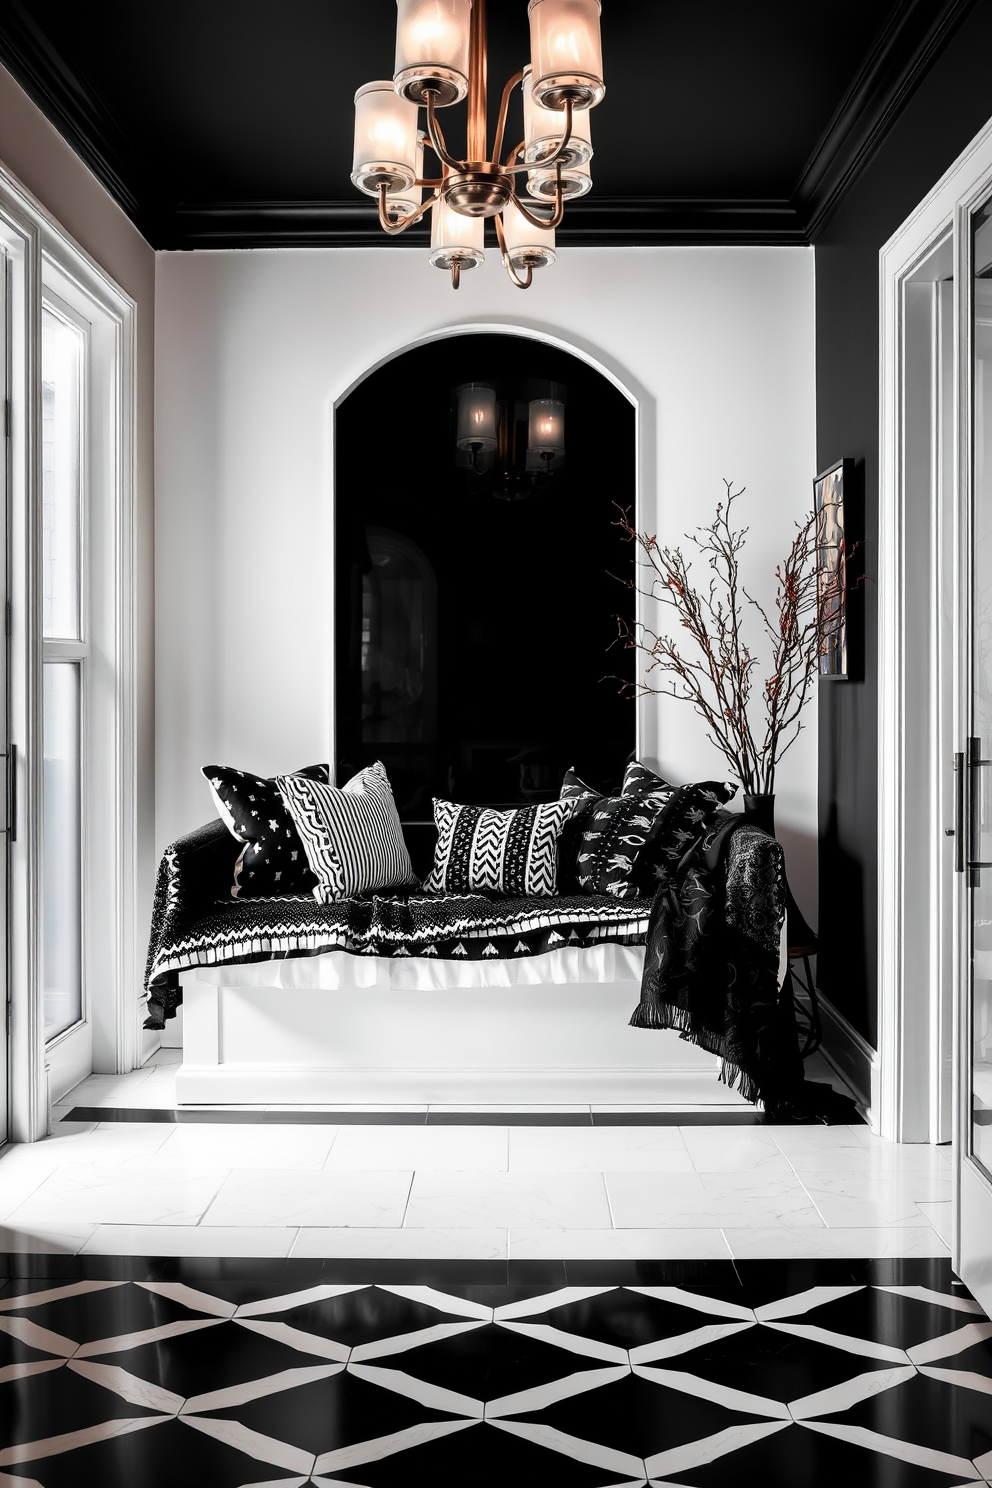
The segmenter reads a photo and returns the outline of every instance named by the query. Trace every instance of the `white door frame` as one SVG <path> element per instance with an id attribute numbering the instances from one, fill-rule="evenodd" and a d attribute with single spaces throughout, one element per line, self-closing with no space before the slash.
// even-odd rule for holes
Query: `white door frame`
<path id="1" fill-rule="evenodd" d="M 141 976 L 135 918 L 137 769 L 135 703 L 133 492 L 135 486 L 136 304 L 64 230 L 13 174 L 0 165 L 0 234 L 12 265 L 11 481 L 10 590 L 11 741 L 18 747 L 16 838 L 10 853 L 11 1027 L 11 1138 L 30 1142 L 46 1134 L 49 1117 L 49 1065 L 57 1066 L 58 1049 L 45 1043 L 42 1009 L 41 842 L 42 742 L 40 371 L 42 284 L 47 275 L 99 308 L 114 346 L 114 383 L 107 402 L 108 478 L 101 518 L 104 533 L 99 614 L 94 621 L 94 638 L 106 662 L 102 684 L 108 724 L 99 737 L 102 770 L 95 810 L 103 825 L 98 885 L 89 898 L 95 956 L 87 958 L 92 992 L 87 1009 L 100 1066 L 121 1071 L 133 1069 L 138 1059 Z"/>
<path id="2" fill-rule="evenodd" d="M 956 989 L 965 970 L 942 939 L 961 926 L 968 909 L 960 875 L 948 876 L 951 775 L 945 739 L 965 737 L 968 706 L 968 575 L 953 573 L 970 501 L 970 308 L 970 211 L 992 192 L 992 124 L 991 120 L 880 252 L 880 447 L 877 587 L 879 623 L 878 723 L 879 871 L 879 1088 L 873 1095 L 875 1125 L 883 1135 L 899 1142 L 947 1139 L 934 1125 L 935 1093 L 945 1067 L 939 1036 L 950 1009 L 959 1012 Z M 953 237 L 955 290 L 952 425 L 957 434 L 945 465 L 949 479 L 934 475 L 931 502 L 914 500 L 913 427 L 907 406 L 907 297 L 913 275 L 946 238 Z M 922 594 L 913 568 L 921 552 L 929 556 L 930 583 Z M 947 604 L 947 581 L 955 582 L 954 601 Z M 960 1026 L 955 1023 L 960 1068 Z"/>

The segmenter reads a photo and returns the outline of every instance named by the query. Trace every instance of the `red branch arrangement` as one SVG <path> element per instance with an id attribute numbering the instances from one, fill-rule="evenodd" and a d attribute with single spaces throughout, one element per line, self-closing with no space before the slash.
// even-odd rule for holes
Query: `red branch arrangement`
<path id="1" fill-rule="evenodd" d="M 746 794 L 774 794 L 776 766 L 803 729 L 801 715 L 813 692 L 821 657 L 843 620 L 840 607 L 818 592 L 817 515 L 811 511 L 797 527 L 788 556 L 775 570 L 776 589 L 772 609 L 767 611 L 742 585 L 739 560 L 749 528 L 733 525 L 733 504 L 745 492 L 725 480 L 726 498 L 718 504 L 713 522 L 686 536 L 711 571 L 708 583 L 698 588 L 689 577 L 692 563 L 679 547 L 662 547 L 655 536 L 636 531 L 624 509 L 616 526 L 639 547 L 646 583 L 639 576 L 625 582 L 643 596 L 666 606 L 693 644 L 684 650 L 673 637 L 618 617 L 620 642 L 647 657 L 645 680 L 623 685 L 633 696 L 664 694 L 690 702 L 709 727 L 708 737 L 722 751 Z M 742 621 L 750 609 L 771 650 L 771 668 L 754 699 L 758 658 L 743 638 Z M 753 723 L 752 711 L 762 716 Z"/>

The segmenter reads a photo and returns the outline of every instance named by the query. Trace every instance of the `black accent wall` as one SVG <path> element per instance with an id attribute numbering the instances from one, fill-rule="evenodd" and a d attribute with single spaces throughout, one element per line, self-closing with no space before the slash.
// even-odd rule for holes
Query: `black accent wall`
<path id="1" fill-rule="evenodd" d="M 861 631 L 861 667 L 850 682 L 820 686 L 819 757 L 820 877 L 818 985 L 868 1042 L 876 1044 L 877 860 L 877 564 L 879 372 L 878 317 L 879 250 L 992 115 L 992 2 L 979 0 L 917 90 L 871 161 L 816 239 L 816 320 L 817 462 L 819 470 L 844 455 L 856 460 L 854 521 L 861 510 L 863 545 L 859 553 L 865 577 L 853 599 L 855 648 Z"/>

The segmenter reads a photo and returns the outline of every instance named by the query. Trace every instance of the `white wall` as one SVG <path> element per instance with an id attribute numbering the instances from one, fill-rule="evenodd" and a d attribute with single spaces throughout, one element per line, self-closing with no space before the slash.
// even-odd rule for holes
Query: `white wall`
<path id="1" fill-rule="evenodd" d="M 814 463 L 813 251 L 782 248 L 566 249 L 525 295 L 508 284 L 495 258 L 466 277 L 457 295 L 418 250 L 386 247 L 378 249 L 159 254 L 156 279 L 156 557 L 157 835 L 160 846 L 212 815 L 200 765 L 222 761 L 268 773 L 328 756 L 330 749 L 331 434 L 333 405 L 371 366 L 412 342 L 450 327 L 505 325 L 551 335 L 614 374 L 638 402 L 640 429 L 640 526 L 672 541 L 711 516 L 725 476 L 749 487 L 745 512 L 751 531 L 746 557 L 760 595 L 810 500 Z M 811 707 L 807 729 L 779 772 L 778 820 L 795 892 L 808 916 L 815 916 L 816 720 Z M 642 753 L 684 780 L 727 773 L 688 705 L 653 699 L 641 706 Z M 384 410 L 382 444 L 370 453 L 370 479 L 390 479 L 390 455 L 414 459 L 417 452 L 390 448 L 388 410 Z"/>

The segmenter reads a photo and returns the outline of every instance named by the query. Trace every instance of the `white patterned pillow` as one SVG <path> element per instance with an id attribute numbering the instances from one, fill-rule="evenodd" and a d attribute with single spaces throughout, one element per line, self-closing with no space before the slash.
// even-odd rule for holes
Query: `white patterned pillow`
<path id="1" fill-rule="evenodd" d="M 559 836 L 574 807 L 571 801 L 561 801 L 503 811 L 477 806 L 455 804 L 435 797 L 433 806 L 438 835 L 433 867 L 423 887 L 434 892 L 488 892 L 514 897 L 545 897 L 556 895 Z"/>
<path id="2" fill-rule="evenodd" d="M 318 880 L 313 897 L 324 903 L 336 902 L 358 893 L 416 883 L 388 777 L 380 761 L 355 774 L 341 789 L 299 776 L 278 776 L 277 784 L 301 840 L 312 872 Z"/>

